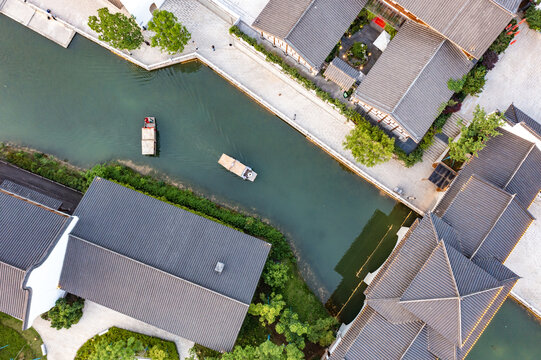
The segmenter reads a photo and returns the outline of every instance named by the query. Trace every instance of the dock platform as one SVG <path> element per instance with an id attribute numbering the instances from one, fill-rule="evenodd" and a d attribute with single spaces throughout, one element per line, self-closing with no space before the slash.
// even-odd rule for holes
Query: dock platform
<path id="1" fill-rule="evenodd" d="M 54 14 L 50 15 L 29 3 L 18 0 L 0 0 L 0 13 L 5 15 L 27 27 L 54 42 L 67 49 L 75 34 L 75 31 L 62 22 L 53 18 Z"/>

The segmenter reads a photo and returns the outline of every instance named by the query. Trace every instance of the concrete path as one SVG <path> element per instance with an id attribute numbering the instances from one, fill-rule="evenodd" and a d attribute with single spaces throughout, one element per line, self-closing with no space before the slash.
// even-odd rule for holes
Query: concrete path
<path id="1" fill-rule="evenodd" d="M 35 320 L 33 326 L 41 336 L 44 343 L 48 351 L 47 359 L 54 360 L 73 360 L 78 349 L 88 340 L 97 334 L 113 326 L 115 326 L 132 331 L 157 337 L 175 342 L 181 359 L 187 358 L 190 347 L 193 347 L 194 343 L 190 341 L 114 311 L 97 304 L 86 300 L 83 315 L 79 323 L 68 329 L 57 330 L 50 327 L 50 322 L 39 318 Z"/>
<path id="2" fill-rule="evenodd" d="M 541 122 L 541 103 L 540 99 L 541 89 L 541 73 L 540 69 L 541 59 L 541 33 L 531 30 L 525 23 L 520 26 L 521 32 L 517 37 L 517 42 L 509 47 L 504 54 L 500 55 L 500 59 L 493 70 L 489 71 L 483 93 L 478 97 L 468 97 L 463 104 L 460 114 L 468 120 L 472 120 L 472 113 L 476 105 L 483 106 L 488 113 L 499 109 L 503 111 L 512 103 L 536 120 Z"/>
<path id="3" fill-rule="evenodd" d="M 0 13 L 5 15 L 26 26 L 34 31 L 66 48 L 68 47 L 76 32 L 71 28 L 58 21 L 56 21 L 43 10 L 35 8 L 29 3 L 18 0 L 5 0 L 2 6 L 2 1 L 0 1 Z"/>
<path id="4" fill-rule="evenodd" d="M 532 204 L 529 209 L 531 213 L 536 219 L 526 232 L 505 263 L 509 268 L 522 277 L 517 283 L 512 291 L 512 295 L 541 317 L 541 248 L 540 244 L 541 234 L 541 197 L 538 197 Z"/>

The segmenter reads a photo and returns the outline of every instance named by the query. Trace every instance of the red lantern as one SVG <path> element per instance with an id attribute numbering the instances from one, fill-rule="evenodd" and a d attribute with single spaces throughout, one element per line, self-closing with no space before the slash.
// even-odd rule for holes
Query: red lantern
<path id="1" fill-rule="evenodd" d="M 520 30 L 515 33 L 514 34 L 515 37 L 517 35 L 522 31 Z"/>
<path id="2" fill-rule="evenodd" d="M 515 44 L 514 43 L 518 40 L 515 40 L 511 41 L 509 45 Z"/>
<path id="3" fill-rule="evenodd" d="M 526 18 L 522 19 L 518 24 L 519 25 L 525 22 L 526 20 Z"/>
<path id="4" fill-rule="evenodd" d="M 509 30 L 509 28 L 513 25 L 510 23 L 505 29 L 505 30 Z"/>
<path id="5" fill-rule="evenodd" d="M 516 30 L 519 26 L 519 24 L 515 25 L 512 29 L 512 30 Z"/>
<path id="6" fill-rule="evenodd" d="M 506 35 L 511 35 L 514 33 L 511 31 L 509 32 L 507 32 Z"/>

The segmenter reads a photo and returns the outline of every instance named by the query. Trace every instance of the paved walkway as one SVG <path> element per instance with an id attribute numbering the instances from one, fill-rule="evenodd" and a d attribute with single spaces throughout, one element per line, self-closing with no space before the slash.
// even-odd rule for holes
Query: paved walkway
<path id="1" fill-rule="evenodd" d="M 524 23 L 521 27 L 521 32 L 517 37 L 517 42 L 509 47 L 501 57 L 493 70 L 489 71 L 483 93 L 478 97 L 468 97 L 463 104 L 460 114 L 469 120 L 473 118 L 472 113 L 476 105 L 482 106 L 489 112 L 500 110 L 504 111 L 512 103 L 536 120 L 541 122 L 541 104 L 540 100 L 541 86 L 540 56 L 541 52 L 541 33 L 532 30 Z"/>
<path id="2" fill-rule="evenodd" d="M 512 295 L 515 297 L 539 316 L 541 317 L 541 247 L 539 243 L 541 236 L 541 199 L 539 196 L 530 206 L 529 210 L 536 219 L 526 232 L 505 263 L 506 267 L 507 266 L 521 277 L 512 291 Z"/>
<path id="3" fill-rule="evenodd" d="M 26 26 L 34 31 L 66 48 L 68 47 L 76 32 L 71 28 L 65 25 L 61 21 L 56 21 L 44 11 L 20 0 L 0 0 L 0 13 L 1 13 Z"/>
<path id="4" fill-rule="evenodd" d="M 175 342 L 181 359 L 187 358 L 190 347 L 193 347 L 194 343 L 178 336 L 164 331 L 135 319 L 129 317 L 89 301 L 85 301 L 85 305 L 83 315 L 79 323 L 68 329 L 57 330 L 50 327 L 50 322 L 42 319 L 38 317 L 34 322 L 33 326 L 41 336 L 48 352 L 47 357 L 51 360 L 73 360 L 78 349 L 88 340 L 97 334 L 113 326 L 115 326 L 132 331 L 161 338 Z"/>

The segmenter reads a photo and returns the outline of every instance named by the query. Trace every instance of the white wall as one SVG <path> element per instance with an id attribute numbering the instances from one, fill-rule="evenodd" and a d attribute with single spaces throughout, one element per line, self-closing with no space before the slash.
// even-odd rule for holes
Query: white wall
<path id="1" fill-rule="evenodd" d="M 151 19 L 152 15 L 150 11 L 150 8 L 153 3 L 159 8 L 160 8 L 166 0 L 121 0 L 122 3 L 127 10 L 136 18 L 136 22 L 141 26 L 146 26 Z"/>
<path id="2" fill-rule="evenodd" d="M 38 316 L 47 311 L 55 305 L 56 300 L 64 296 L 65 292 L 58 287 L 67 247 L 68 241 L 68 236 L 77 222 L 78 217 L 72 217 L 72 220 L 49 255 L 41 265 L 31 271 L 27 277 L 25 288 L 31 288 L 32 291 L 27 318 L 27 328 L 31 327 L 34 321 Z"/>

